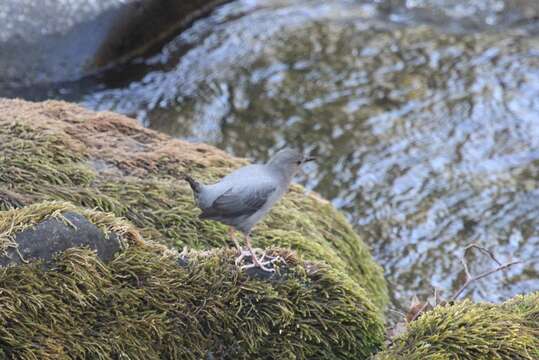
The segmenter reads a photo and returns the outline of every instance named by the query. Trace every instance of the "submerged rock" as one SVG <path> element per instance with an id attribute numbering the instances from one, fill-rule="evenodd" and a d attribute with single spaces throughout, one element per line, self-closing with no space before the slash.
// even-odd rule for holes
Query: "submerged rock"
<path id="1" fill-rule="evenodd" d="M 76 80 L 107 66 L 139 56 L 160 43 L 200 15 L 226 0 L 191 0 L 187 1 L 169 0 L 103 0 L 87 2 L 77 0 L 36 2 L 27 0 L 4 0 L 0 12 L 0 95 L 19 94 L 16 89 L 38 84 Z M 29 95 L 34 91 L 29 88 L 24 91 Z"/>

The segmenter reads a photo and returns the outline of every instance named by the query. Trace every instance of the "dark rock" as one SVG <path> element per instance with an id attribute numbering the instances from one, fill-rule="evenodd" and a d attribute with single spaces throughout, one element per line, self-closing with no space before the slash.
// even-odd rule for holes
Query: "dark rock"
<path id="1" fill-rule="evenodd" d="M 18 245 L 18 249 L 10 248 L 7 249 L 7 255 L 0 256 L 0 266 L 19 264 L 29 260 L 40 259 L 46 262 L 52 260 L 55 254 L 68 248 L 85 246 L 97 251 L 97 256 L 103 261 L 108 262 L 120 248 L 120 243 L 118 237 L 113 234 L 107 236 L 98 228 L 81 215 L 69 212 L 62 215 L 70 224 L 57 218 L 50 218 L 27 230 L 22 231 L 15 236 L 15 241 Z"/>
<path id="2" fill-rule="evenodd" d="M 185 256 L 180 256 L 177 260 L 177 262 L 178 266 L 183 267 L 187 267 L 189 263 L 189 259 Z"/>
<path id="3" fill-rule="evenodd" d="M 251 278 L 253 278 L 261 280 L 269 280 L 271 279 L 276 280 L 280 278 L 279 273 L 275 272 L 269 272 L 261 269 L 257 267 L 252 267 L 254 268 L 248 268 L 246 271 L 247 275 Z"/>
<path id="4" fill-rule="evenodd" d="M 72 5 L 73 9 L 66 11 L 59 9 L 56 13 L 53 4 L 45 4 L 29 6 L 18 0 L 9 0 L 6 7 L 8 14 L 0 12 L 0 82 L 0 96 L 8 96 L 16 93 L 14 89 L 31 85 L 75 80 L 95 72 L 106 66 L 140 56 L 150 48 L 158 45 L 197 17 L 226 0 L 134 0 L 109 4 L 104 0 L 100 0 L 101 5 L 91 12 L 84 12 L 83 5 Z M 40 17 L 51 16 L 51 12 L 53 17 L 47 19 L 47 26 L 43 29 L 36 29 L 34 24 L 45 21 Z M 5 19 L 23 19 L 11 23 Z M 62 19 L 61 16 L 72 16 L 72 19 Z M 80 16 L 77 11 L 83 12 Z"/>

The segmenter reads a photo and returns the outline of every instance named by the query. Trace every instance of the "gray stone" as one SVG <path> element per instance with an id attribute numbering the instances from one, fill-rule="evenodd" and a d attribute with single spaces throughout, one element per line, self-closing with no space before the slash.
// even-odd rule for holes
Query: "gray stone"
<path id="1" fill-rule="evenodd" d="M 106 262 L 110 261 L 120 248 L 120 242 L 117 236 L 113 234 L 107 236 L 98 228 L 81 215 L 69 212 L 62 215 L 70 224 L 57 218 L 51 218 L 44 221 L 31 228 L 18 233 L 15 238 L 18 248 L 8 248 L 6 255 L 0 257 L 0 266 L 16 265 L 28 261 L 40 259 L 46 263 L 52 260 L 57 253 L 73 247 L 87 247 L 97 251 L 97 255 L 102 261 Z"/>

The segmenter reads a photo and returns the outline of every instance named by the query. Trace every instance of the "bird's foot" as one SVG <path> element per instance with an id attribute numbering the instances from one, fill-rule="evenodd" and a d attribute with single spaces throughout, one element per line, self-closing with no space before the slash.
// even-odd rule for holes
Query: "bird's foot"
<path id="1" fill-rule="evenodd" d="M 235 261 L 236 265 L 239 265 L 244 258 L 252 255 L 251 252 L 240 247 L 240 248 L 237 249 L 239 254 Z M 262 257 L 260 258 L 268 257 L 263 249 L 259 248 L 253 248 L 253 250 L 255 254 L 258 253 L 262 255 Z"/>
<path id="2" fill-rule="evenodd" d="M 235 262 L 236 266 L 239 266 L 245 257 L 251 256 L 251 252 L 246 250 L 240 249 L 239 250 L 239 255 L 236 259 Z"/>
<path id="3" fill-rule="evenodd" d="M 269 256 L 264 253 L 260 259 L 256 258 L 257 257 L 253 254 L 249 253 L 252 257 L 253 262 L 251 264 L 245 265 L 242 266 L 241 269 L 244 270 L 257 267 L 264 271 L 271 272 L 275 272 L 275 268 L 273 268 L 274 263 L 281 260 L 281 256 Z M 270 264 L 273 267 L 266 267 Z"/>

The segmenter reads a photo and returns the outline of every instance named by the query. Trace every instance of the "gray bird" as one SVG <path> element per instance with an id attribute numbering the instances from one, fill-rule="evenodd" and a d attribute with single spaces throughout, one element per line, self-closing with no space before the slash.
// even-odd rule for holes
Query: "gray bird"
<path id="1" fill-rule="evenodd" d="M 265 267 L 263 262 L 264 254 L 260 261 L 256 256 L 251 244 L 250 233 L 254 225 L 258 222 L 270 211 L 272 207 L 286 192 L 294 176 L 302 164 L 315 158 L 303 156 L 298 150 L 287 148 L 278 152 L 265 164 L 256 164 L 245 166 L 234 171 L 215 184 L 207 185 L 198 182 L 186 174 L 183 178 L 188 182 L 194 193 L 194 197 L 197 205 L 202 211 L 200 218 L 218 221 L 230 226 L 229 231 L 230 236 L 240 253 L 235 263 L 239 264 L 245 255 L 234 235 L 234 229 L 244 234 L 248 250 L 252 258 L 253 265 L 267 271 L 274 271 L 272 269 Z"/>

